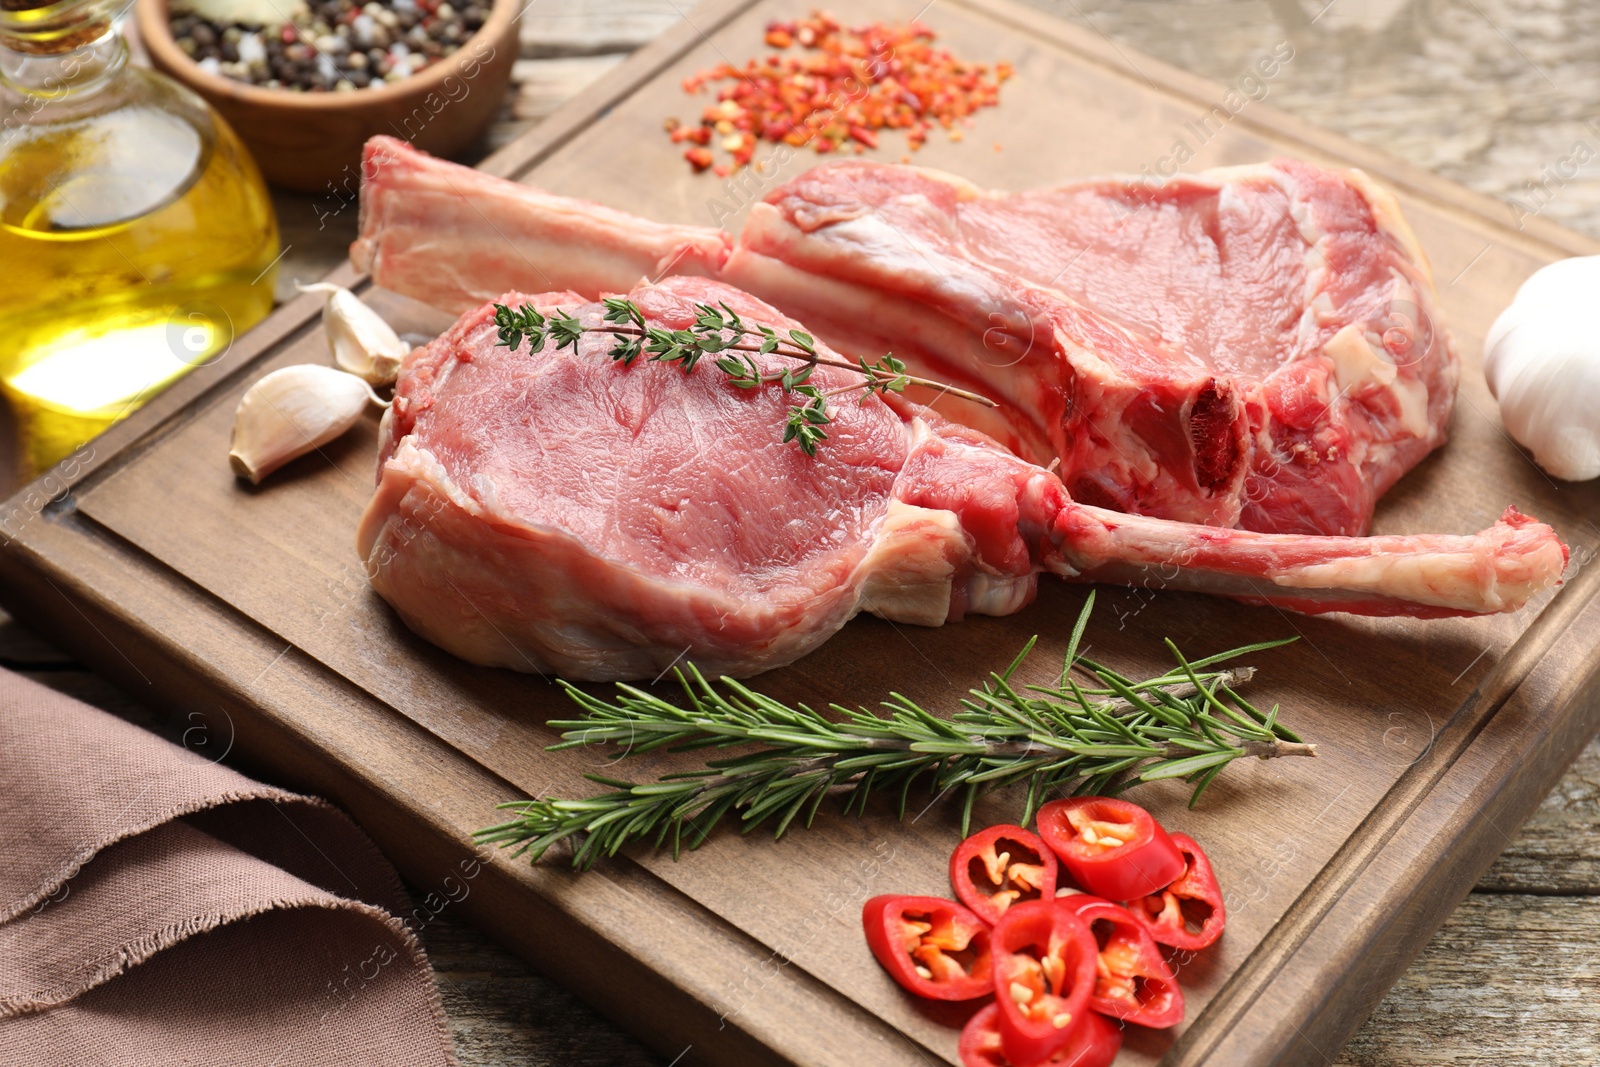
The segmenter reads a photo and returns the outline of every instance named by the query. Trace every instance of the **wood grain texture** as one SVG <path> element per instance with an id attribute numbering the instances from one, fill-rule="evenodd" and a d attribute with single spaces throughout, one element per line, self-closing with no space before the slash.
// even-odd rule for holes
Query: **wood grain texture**
<path id="1" fill-rule="evenodd" d="M 1600 954 L 1600 899 L 1475 892 L 1453 913 L 1360 1032 L 1334 1061 L 1335 1067 L 1494 1067 L 1506 1064 L 1600 1063 Z M 587 1067 L 668 1063 L 599 1021 L 546 979 L 472 928 L 443 918 L 426 935 L 463 1067 L 516 1067 L 548 1063 Z"/>
<path id="2" fill-rule="evenodd" d="M 1302 657 L 1291 662 L 1290 669 L 1300 673 L 1313 692 L 1320 686 L 1327 691 L 1342 682 L 1346 688 L 1342 690 L 1341 704 L 1347 704 L 1338 727 L 1349 733 L 1349 707 L 1362 707 L 1367 710 L 1380 709 L 1381 700 L 1399 693 L 1406 693 L 1406 703 L 1387 710 L 1387 715 L 1408 715 L 1421 711 L 1421 718 L 1409 724 L 1421 732 L 1425 722 L 1430 737 L 1434 736 L 1434 712 L 1440 713 L 1440 724 L 1458 726 L 1462 744 L 1470 744 L 1477 730 L 1484 727 L 1482 713 L 1472 712 L 1472 697 L 1466 695 L 1473 686 L 1487 686 L 1492 690 L 1495 678 L 1502 678 L 1501 697 L 1507 697 L 1516 688 L 1520 670 L 1530 669 L 1531 664 L 1521 664 L 1517 671 L 1501 667 L 1510 644 L 1515 637 L 1515 630 L 1493 625 L 1472 629 L 1436 630 L 1439 640 L 1428 643 L 1426 664 L 1395 664 L 1394 668 L 1362 662 L 1362 666 L 1371 671 L 1371 677 L 1349 677 L 1350 673 L 1358 673 L 1353 664 L 1348 673 L 1338 662 L 1355 663 L 1346 657 L 1350 650 L 1344 641 L 1346 627 L 1315 624 L 1306 626 L 1311 639 Z M 1443 273 L 1443 263 L 1459 267 L 1459 275 L 1474 269 L 1474 276 L 1458 290 L 1446 291 L 1446 305 L 1451 309 L 1451 320 L 1458 328 L 1458 333 L 1474 334 L 1482 330 L 1493 311 L 1495 299 L 1491 294 L 1502 293 L 1546 254 L 1539 251 L 1539 237 L 1550 237 L 1538 227 L 1531 227 L 1532 235 L 1498 234 L 1499 243 L 1494 243 L 1495 255 L 1485 259 L 1483 250 L 1469 239 L 1485 233 L 1482 222 L 1472 222 L 1473 201 L 1468 198 L 1457 197 L 1428 179 L 1426 174 L 1410 174 L 1396 171 L 1391 181 L 1419 192 L 1438 195 L 1433 207 L 1424 206 L 1418 226 Z M 1396 496 L 1387 502 L 1380 522 L 1392 523 L 1389 528 L 1417 528 L 1420 521 L 1445 526 L 1466 524 L 1483 505 L 1483 480 L 1502 486 L 1518 486 L 1518 491 L 1526 490 L 1526 467 L 1514 451 L 1504 450 L 1504 442 L 1496 443 L 1496 433 L 1490 407 L 1483 396 L 1468 394 L 1467 403 L 1478 402 L 1474 409 L 1478 421 L 1467 421 L 1467 426 L 1462 426 L 1458 418 L 1458 441 L 1450 448 L 1469 451 L 1481 462 L 1476 466 L 1450 466 L 1449 461 L 1432 463 L 1420 479 L 1414 475 Z M 245 549 L 261 549 L 263 542 L 302 570 L 295 573 L 311 573 L 327 586 L 311 598 L 310 609 L 333 609 L 341 624 L 364 633 L 369 639 L 375 634 L 380 646 L 387 641 L 405 641 L 405 635 L 384 629 L 381 620 L 368 615 L 355 619 L 359 611 L 347 610 L 338 591 L 342 572 L 336 565 L 331 571 L 323 566 L 323 559 L 317 552 L 307 553 L 269 525 L 262 531 L 262 518 L 270 519 L 270 512 L 256 512 L 253 530 L 261 530 L 262 536 L 257 543 L 238 548 L 237 558 L 224 558 L 222 568 L 195 575 L 190 567 L 184 573 L 214 595 L 259 619 L 266 619 L 267 629 L 282 632 L 285 619 L 282 615 L 272 616 L 274 605 L 256 600 L 245 606 L 237 599 L 249 593 L 230 580 L 228 570 L 238 574 L 238 565 L 261 565 L 261 555 Z M 1425 792 L 1449 770 L 1445 763 L 1427 763 L 1427 749 L 1419 755 L 1401 744 L 1398 751 L 1389 741 L 1393 720 L 1375 712 L 1364 735 L 1348 737 L 1347 761 L 1336 769 L 1336 773 L 1347 773 L 1354 778 L 1359 791 L 1349 798 L 1349 809 L 1339 807 L 1347 799 L 1341 794 L 1329 804 L 1343 833 L 1359 824 L 1374 811 L 1378 798 L 1395 789 L 1395 782 L 1411 782 L 1409 789 Z M 174 553 L 186 552 L 188 547 L 181 542 L 198 537 L 204 542 L 216 542 L 216 533 L 206 537 L 206 531 L 185 530 L 175 537 L 160 508 L 139 510 L 141 493 L 148 493 L 152 488 L 173 497 L 195 485 L 205 485 L 209 473 L 199 461 L 189 466 L 172 467 L 170 475 L 151 486 L 134 485 L 122 495 L 96 490 L 100 502 L 91 505 L 89 512 L 141 545 L 146 552 L 154 552 L 157 557 L 175 560 Z M 452 707 L 447 700 L 445 709 L 420 709 L 394 686 L 414 684 L 414 674 L 409 681 L 370 677 L 370 673 L 363 673 L 362 664 L 342 659 L 341 674 L 373 693 L 383 693 L 382 699 L 407 713 L 436 736 L 442 736 L 457 744 L 466 744 L 469 749 L 482 749 L 485 729 L 496 731 L 488 746 L 495 750 L 501 737 L 513 742 L 525 724 L 520 721 L 496 721 L 472 717 L 472 700 L 462 701 Z M 531 179 L 560 188 L 566 181 L 566 187 L 603 199 L 607 198 L 667 218 L 674 216 L 696 222 L 699 211 L 698 205 L 690 200 L 656 203 L 656 210 L 618 199 L 627 192 L 622 186 L 608 190 L 604 181 L 594 182 L 598 175 L 603 179 L 607 175 L 598 166 L 594 151 L 600 146 L 594 137 L 577 128 L 560 128 L 561 119 L 553 121 L 557 129 L 546 135 L 546 140 L 570 141 L 556 161 L 531 175 Z M 839 910 L 799 910 L 797 924 L 776 923 L 761 913 L 752 913 L 753 904 L 726 896 L 714 903 L 739 929 L 765 943 L 795 948 L 791 954 L 798 960 L 823 937 L 815 931 L 847 925 L 837 922 Z M 1235 921 L 1235 928 L 1242 928 L 1246 949 L 1264 934 L 1297 898 L 1319 863 L 1326 860 L 1326 840 L 1317 840 L 1313 849 L 1285 865 L 1285 870 L 1277 870 L 1268 878 L 1261 904 L 1246 911 L 1242 921 Z M 1340 152 L 1338 146 L 1331 147 L 1290 123 L 1283 123 L 1268 117 L 1261 120 L 1251 117 L 1216 146 L 1217 162 L 1229 162 L 1238 158 L 1256 158 L 1272 149 L 1274 138 L 1286 138 L 1301 154 L 1314 155 Z M 1099 46 L 1091 42 L 1081 53 L 1102 62 L 1102 68 L 1087 75 L 1061 78 L 1040 58 L 1023 71 L 1031 70 L 1043 81 L 1047 74 L 1054 78 L 1048 87 L 1049 99 L 1096 99 L 1101 107 L 1107 107 L 1115 99 L 1106 86 L 1117 81 L 1118 65 L 1127 60 L 1114 46 Z M 350 503 L 350 494 L 338 481 L 352 474 L 363 477 L 358 466 L 345 468 L 355 454 L 337 450 L 330 458 L 334 465 L 318 471 L 304 470 L 300 486 L 319 495 L 291 508 L 296 526 L 315 526 Z M 1149 130 L 1136 115 L 1119 115 L 1129 125 L 1125 130 L 1109 130 L 1101 140 L 1082 148 L 1087 155 L 1071 165 L 1080 170 L 1132 170 L 1142 152 L 1148 152 L 1150 141 L 1140 141 L 1138 130 Z M 979 661 L 994 648 L 965 649 L 966 638 L 953 631 L 930 636 L 919 633 L 913 647 L 931 662 L 936 662 L 958 677 L 979 668 Z M 214 438 L 216 419 L 199 419 L 185 427 L 175 427 L 164 442 L 152 442 L 151 448 L 171 456 L 202 456 L 211 445 L 206 445 L 206 437 Z M 819 959 L 814 952 L 802 961 L 812 971 L 821 971 L 824 980 L 838 989 L 847 989 L 855 996 L 863 981 L 874 981 L 874 973 L 868 964 L 864 970 L 859 959 L 840 969 L 833 960 Z M 805 856 L 805 866 L 788 872 L 799 897 L 816 893 L 817 888 L 829 888 L 829 880 L 838 881 L 837 862 L 827 862 L 826 849 L 822 849 L 822 862 L 818 862 L 818 856 Z M 707 886 L 703 878 L 715 878 L 715 872 L 707 873 L 705 860 L 695 856 L 693 861 L 675 870 L 646 862 L 646 867 L 668 885 L 672 885 L 701 898 Z M 1190 616 L 1172 634 L 1182 640 L 1185 630 L 1192 635 L 1216 633 L 1226 629 L 1216 607 L 1190 598 L 1179 601 Z M 907 844 L 904 856 L 895 856 L 894 871 L 916 879 L 930 863 L 930 856 L 937 856 L 947 844 L 923 836 Z M 979 173 L 973 175 L 989 183 L 1016 186 L 1039 184 L 1051 178 L 1040 178 L 1035 160 L 1035 173 L 1029 173 L 1027 159 L 1020 163 L 1014 154 L 991 168 L 994 177 Z M 723 862 L 729 861 L 755 869 L 771 861 L 770 847 L 756 841 L 747 846 L 737 841 L 718 841 L 718 848 L 723 848 Z M 636 101 L 626 101 L 623 110 L 631 108 L 638 112 L 630 126 L 637 134 L 637 144 L 629 141 L 629 148 L 645 155 L 646 166 L 652 149 L 645 139 L 645 130 L 658 136 L 659 108 L 635 107 Z M 533 789 L 540 779 L 519 763 L 514 753 L 495 753 L 485 766 L 494 766 L 497 773 L 525 789 Z M 1076 600 L 1068 593 L 1053 593 L 1047 603 L 1022 623 L 1035 627 L 1056 624 L 1069 613 Z M 1539 496 L 1539 508 L 1570 518 L 1577 517 L 1595 503 L 1581 494 L 1570 501 L 1544 493 L 1541 486 L 1534 486 L 1530 496 Z M 889 632 L 883 625 L 859 624 L 854 627 L 865 647 L 885 653 L 902 646 L 902 635 Z M 921 161 L 974 172 L 973 158 L 935 145 Z M 1423 688 L 1436 697 L 1457 684 L 1467 687 L 1458 692 L 1463 695 L 1436 705 L 1429 705 L 1425 698 L 1411 706 L 1410 693 Z M 1202 997 L 1195 998 L 1199 1006 L 1221 987 L 1221 973 L 1235 962 L 1225 961 L 1215 974 L 1196 976 L 1203 988 Z M 1256 789 L 1277 790 L 1278 801 L 1290 800 L 1294 783 L 1272 782 L 1254 776 L 1249 783 Z M 853 835 L 844 827 L 830 827 L 829 832 L 839 836 L 846 845 L 845 857 L 850 846 L 871 846 L 875 839 L 872 835 Z M 1189 91 L 1193 86 L 1183 80 L 1156 72 L 1165 92 Z M 211 410 L 226 408 L 227 391 L 238 386 L 236 375 L 234 381 L 225 378 L 215 384 L 223 393 L 215 398 Z M 868 989 L 860 992 L 879 1009 L 893 1014 L 893 1000 L 886 1007 L 881 992 Z M 504 170 L 519 170 L 518 155 L 510 154 L 496 158 L 493 165 Z M 451 686 L 456 686 L 456 696 L 470 696 L 476 687 L 472 681 L 454 677 Z M 1383 817 L 1395 829 L 1402 829 L 1407 811 L 1396 809 Z M 1142 613 L 1147 605 L 1135 598 L 1122 604 L 1127 614 Z M 539 140 L 534 138 L 523 151 L 522 158 L 538 158 Z M 1451 876 L 1444 879 L 1452 885 L 1459 877 L 1460 864 L 1439 867 Z M 793 685 L 816 685 L 816 677 L 798 671 Z M 1382 856 L 1355 856 L 1348 864 L 1360 865 L 1381 860 Z M 342 657 L 341 649 L 322 649 L 316 655 L 326 663 L 329 656 Z M 1025 142 L 1030 132 L 1017 128 L 1007 135 L 1019 142 Z M 310 662 L 300 662 L 297 653 L 293 668 L 302 673 L 316 666 Z M 916 1030 L 918 1023 L 913 1017 L 901 1016 L 901 1024 L 908 1029 Z M 1159 1048 L 1134 1049 L 1133 1056 L 1141 1060 Z M 1121 93 L 1127 93 L 1132 79 L 1123 71 Z M 1217 841 L 1227 836 L 1227 828 L 1220 824 L 1214 831 Z M 1554 767 L 1530 768 L 1533 773 L 1554 775 Z M 946 30 L 953 37 L 965 39 L 959 25 Z M 1043 114 L 1042 104 L 1036 104 L 1025 111 L 1033 115 Z M 430 694 L 450 696 L 450 685 L 444 689 L 430 689 Z M 1435 498 L 1450 498 L 1450 506 L 1440 509 Z M 856 678 L 845 678 L 845 689 L 856 689 Z M 753 1025 L 759 1023 L 753 1010 L 743 1021 Z M 678 70 L 669 70 L 662 80 L 668 83 L 675 78 Z M 1027 19 L 1015 19 L 1014 26 L 1027 30 Z M 1381 630 L 1370 630 L 1367 640 L 1378 640 Z M 685 59 L 680 66 L 689 66 L 705 59 Z M 650 115 L 652 126 L 638 120 L 639 115 Z M 1066 115 L 1067 123 L 1083 119 L 1082 115 Z M 1134 657 L 1138 656 L 1130 646 L 1122 646 L 1122 651 Z M 1466 862 L 1476 862 L 1481 849 L 1474 845 L 1472 860 Z M 1180 105 L 1178 111 L 1168 106 L 1163 114 L 1182 114 Z M 742 1005 L 738 998 L 738 985 L 734 985 L 734 1005 Z M 936 692 L 940 686 L 932 680 L 926 680 Z M 987 41 L 991 47 L 1003 51 L 1002 45 Z M 412 649 L 426 658 L 427 649 Z M 1413 205 L 1413 220 L 1418 221 L 1417 207 Z M 282 358 L 295 358 L 291 352 L 285 352 Z M 364 674 L 362 678 L 352 678 L 352 672 Z M 975 170 L 984 171 L 984 163 L 979 163 Z M 1196 831 L 1209 841 L 1208 832 Z M 846 891 L 854 891 L 855 885 L 845 886 Z M 1284 789 L 1291 789 L 1290 797 L 1285 797 Z M 1488 854 L 1483 854 L 1482 863 L 1488 862 Z M 301 343 L 314 342 L 315 338 L 307 338 Z M 616 78 L 610 78 L 616 92 Z M 1046 135 L 1045 142 L 1057 142 Z M 394 309 L 396 314 L 403 314 L 403 309 Z M 931 867 L 939 869 L 935 858 Z M 273 594 L 268 590 L 262 590 L 268 597 Z M 940 16 L 947 16 L 946 11 L 939 11 Z M 226 530 L 216 532 L 226 537 Z M 723 990 L 723 997 L 728 997 L 728 990 Z M 325 509 L 332 504 L 333 513 Z M 186 559 L 184 567 L 193 562 Z M 1322 645 L 1332 651 L 1322 651 Z M 1315 832 L 1308 837 L 1318 838 Z M 1404 964 L 1399 960 L 1395 968 Z M 1419 941 L 1413 936 L 1411 942 Z"/>
<path id="3" fill-rule="evenodd" d="M 1600 28 L 1600 8 L 1575 0 L 1247 0 L 1024 0 L 1051 15 L 1082 25 L 1130 48 L 1220 82 L 1234 81 L 1255 53 L 1288 38 L 1298 54 L 1271 86 L 1267 100 L 1288 113 L 1387 152 L 1495 198 L 1512 226 L 1522 210 L 1600 238 L 1600 78 L 1596 77 L 1594 40 Z M 1573 154 L 1580 142 L 1596 152 Z"/>
<path id="4" fill-rule="evenodd" d="M 1587 746 L 1561 781 L 1523 825 L 1479 883 L 1481 890 L 1508 893 L 1600 895 L 1600 741 Z"/>
<path id="5" fill-rule="evenodd" d="M 1539 780 L 1531 769 L 1568 764 L 1595 732 L 1592 715 L 1570 717 L 1551 713 L 1558 707 L 1594 709 L 1600 701 L 1600 673 L 1593 665 L 1593 633 L 1600 632 L 1600 599 L 1587 597 L 1556 602 L 1535 627 L 1560 633 L 1538 668 L 1494 706 L 1480 733 L 1438 772 L 1428 792 L 1396 821 L 1370 821 L 1359 837 L 1378 839 L 1358 885 L 1346 892 L 1333 885 L 1314 887 L 1296 906 L 1326 909 L 1298 946 L 1296 957 L 1264 982 L 1260 967 L 1246 972 L 1255 997 L 1237 1026 L 1212 1028 L 1185 1042 L 1183 1062 L 1248 1062 L 1260 1042 L 1285 1049 L 1284 1063 L 1320 1063 L 1330 1058 L 1415 956 L 1423 937 L 1440 926 L 1461 894 L 1454 886 L 1454 871 L 1471 870 L 1475 882 L 1557 776 Z M 1588 570 L 1573 585 L 1586 593 L 1600 587 L 1600 571 Z M 1435 749 L 1457 745 L 1447 729 L 1436 738 Z M 1306 959 L 1320 960 L 1319 969 L 1303 966 Z"/>
<path id="6" fill-rule="evenodd" d="M 1600 883 L 1579 884 L 1567 874 L 1573 864 L 1592 863 L 1600 849 L 1591 842 L 1600 818 L 1600 741 L 1593 742 L 1512 842 L 1476 892 L 1455 911 L 1335 1063 L 1339 1067 L 1423 1067 L 1595 1060 L 1594 1035 L 1600 1032 L 1600 947 Z M 570 992 L 447 910 L 422 929 L 463 1067 L 526 1067 L 548 1064 L 588 1067 L 664 1065 L 668 1062 L 590 1010 Z M 15 621 L 0 615 L 0 650 L 7 666 L 180 742 L 196 722 L 142 704 Z M 1588 896 L 1532 895 L 1582 889 Z M 1494 891 L 1509 882 L 1514 892 Z"/>
<path id="7" fill-rule="evenodd" d="M 666 1062 L 595 1013 L 566 990 L 470 926 L 446 914 L 422 932 L 462 1067 L 508 1067 L 526 1064 L 615 1065 L 619 1067 L 642 1067 Z M 614 995 L 627 996 L 627 991 L 619 988 Z"/>
<path id="8" fill-rule="evenodd" d="M 627 0 L 620 4 L 615 0 L 565 0 L 559 3 L 530 3 L 520 22 L 521 54 L 531 58 L 586 56 L 629 52 L 655 39 L 682 20 L 689 6 L 669 0 Z"/>
<path id="9" fill-rule="evenodd" d="M 1594 1006 L 1600 995 L 1600 898 L 1560 898 L 1476 893 L 1468 898 L 1432 939 L 1425 951 L 1338 1059 L 1338 1067 L 1488 1067 L 1505 1064 L 1590 1064 L 1600 1062 L 1600 1031 Z"/>

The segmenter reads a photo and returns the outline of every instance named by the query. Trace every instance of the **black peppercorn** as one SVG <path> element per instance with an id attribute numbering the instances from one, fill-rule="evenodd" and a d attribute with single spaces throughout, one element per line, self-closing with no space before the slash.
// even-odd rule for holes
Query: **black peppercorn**
<path id="1" fill-rule="evenodd" d="M 271 88 L 317 92 L 377 87 L 418 72 L 456 51 L 484 24 L 489 10 L 483 3 L 465 3 L 458 8 L 448 0 L 311 0 L 303 14 L 289 22 L 265 26 L 241 23 L 217 24 L 192 12 L 172 12 L 169 22 L 176 44 L 187 55 L 223 76 Z"/>

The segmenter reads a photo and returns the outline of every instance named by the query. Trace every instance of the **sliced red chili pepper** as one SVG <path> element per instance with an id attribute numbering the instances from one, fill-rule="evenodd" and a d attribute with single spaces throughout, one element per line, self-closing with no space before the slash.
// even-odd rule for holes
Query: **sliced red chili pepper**
<path id="1" fill-rule="evenodd" d="M 1085 921 L 1065 902 L 1042 900 L 1012 906 L 993 930 L 992 941 L 994 982 L 1003 1054 L 1014 1064 L 1035 1064 L 1046 1060 L 1072 1040 L 1074 1026 L 1088 1013 L 1087 1002 L 1093 990 L 1098 957 L 1095 941 Z"/>
<path id="2" fill-rule="evenodd" d="M 1166 1028 L 1181 1022 L 1184 1016 L 1184 997 L 1174 976 L 1149 930 L 1124 907 L 1095 896 L 1073 895 L 1061 899 L 1089 924 L 1099 950 L 1097 978 L 1088 1004 L 1094 1011 L 1145 1027 Z"/>
<path id="3" fill-rule="evenodd" d="M 1005 824 L 990 827 L 965 839 L 953 853 L 950 865 L 950 879 L 957 897 L 981 919 L 994 925 L 1013 904 L 1033 900 L 1054 898 L 1058 861 L 1037 835 L 1020 827 Z"/>
<path id="4" fill-rule="evenodd" d="M 1074 878 L 1085 890 L 1113 901 L 1125 901 L 1161 891 L 1183 873 L 1185 860 L 1162 827 L 1142 808 L 1121 798 L 1086 796 L 1051 802 L 1038 811 L 1039 834 Z"/>
<path id="5" fill-rule="evenodd" d="M 931 897 L 884 895 L 866 901 L 862 915 L 867 943 L 874 956 L 896 981 L 911 993 L 936 1000 L 955 1001 L 974 999 L 993 993 L 991 942 L 988 926 L 957 902 Z"/>
<path id="6" fill-rule="evenodd" d="M 1115 1021 L 1094 1012 L 1087 1012 L 1074 1031 L 1067 1045 L 1038 1067 L 1110 1067 L 1121 1047 L 1123 1030 Z M 999 1010 L 997 1005 L 991 1004 L 984 1007 L 968 1021 L 961 1034 L 958 1049 L 963 1067 L 1013 1067 L 1004 1055 L 999 1024 Z"/>
<path id="7" fill-rule="evenodd" d="M 1155 941 L 1180 949 L 1195 950 L 1209 946 L 1221 936 L 1226 922 L 1223 896 L 1208 859 L 1198 844 L 1186 835 L 1175 833 L 1170 838 L 1185 860 L 1185 870 L 1162 890 L 1129 902 L 1129 909 L 1150 931 Z"/>

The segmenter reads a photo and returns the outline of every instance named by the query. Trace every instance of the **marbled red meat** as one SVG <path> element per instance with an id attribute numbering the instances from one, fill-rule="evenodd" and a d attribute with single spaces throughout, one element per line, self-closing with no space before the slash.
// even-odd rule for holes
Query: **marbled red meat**
<path id="1" fill-rule="evenodd" d="M 392 139 L 375 138 L 362 191 L 362 234 L 351 255 L 380 284 L 456 312 L 507 289 L 574 288 L 592 297 L 670 272 L 717 275 L 777 306 L 847 353 L 873 358 L 892 350 L 921 374 L 976 389 L 1002 403 L 994 412 L 945 401 L 938 408 L 1041 464 L 1054 460 L 1077 499 L 1127 512 L 1264 531 L 1355 534 L 1367 529 L 1377 497 L 1445 438 L 1459 368 L 1438 316 L 1430 269 L 1392 197 L 1356 171 L 1332 172 L 1294 161 L 1181 175 L 1159 186 L 1116 178 L 1016 194 L 988 193 L 942 172 L 854 161 L 823 164 L 778 187 L 756 206 L 732 250 L 721 232 L 634 220 L 610 209 L 540 193 L 427 157 Z"/>
<path id="2" fill-rule="evenodd" d="M 1356 172 L 1338 174 L 1291 161 L 1176 177 L 1159 186 L 1105 179 L 1021 194 L 992 194 L 940 172 L 856 162 L 824 164 L 781 186 L 755 207 L 721 276 L 803 320 L 847 352 L 893 349 L 925 375 L 983 391 L 1004 403 L 996 412 L 948 412 L 1040 463 L 1059 457 L 1062 476 L 1077 498 L 1136 513 L 1268 532 L 1364 533 L 1379 495 L 1446 437 L 1459 363 L 1436 318 L 1430 268 L 1390 197 Z"/>
<path id="3" fill-rule="evenodd" d="M 790 662 L 818 646 L 860 610 L 910 624 L 937 625 L 970 614 L 1007 614 L 1030 602 L 1038 574 L 1207 591 L 1298 610 L 1439 616 L 1510 610 L 1559 579 L 1567 554 L 1549 528 L 1514 513 L 1480 535 L 1355 538 L 1260 534 L 1121 514 L 1073 502 L 1060 479 L 977 432 L 898 398 L 839 401 L 815 458 L 780 440 L 790 398 L 775 387 L 741 390 L 707 362 L 691 373 L 642 359 L 628 367 L 609 358 L 610 336 L 586 333 L 574 349 L 510 350 L 498 344 L 491 304 L 469 310 L 449 331 L 407 358 L 383 427 L 378 487 L 362 519 L 357 543 L 375 588 L 419 634 L 473 662 L 594 679 L 649 678 L 685 658 L 712 672 L 747 675 Z M 694 323 L 696 302 L 725 302 L 748 321 L 786 331 L 800 324 L 753 297 L 716 281 L 676 276 L 630 292 L 651 324 L 679 330 Z M 601 321 L 601 306 L 567 292 L 502 296 L 502 303 L 566 308 L 591 326 Z M 824 366 L 811 379 L 826 391 L 859 383 L 853 373 Z M 759 356 L 764 372 L 791 363 Z"/>

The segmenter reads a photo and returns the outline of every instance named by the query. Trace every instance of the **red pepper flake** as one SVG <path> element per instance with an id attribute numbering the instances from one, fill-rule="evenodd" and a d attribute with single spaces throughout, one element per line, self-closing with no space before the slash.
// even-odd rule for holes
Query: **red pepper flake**
<path id="1" fill-rule="evenodd" d="M 876 148 L 878 143 L 876 134 L 866 127 L 859 125 L 851 125 L 849 129 L 849 136 L 869 148 Z"/>
<path id="2" fill-rule="evenodd" d="M 689 142 L 703 147 L 709 145 L 713 131 L 711 127 L 705 126 L 680 126 L 670 132 L 669 137 L 673 143 Z"/>
<path id="3" fill-rule="evenodd" d="M 877 148 L 880 129 L 906 130 L 909 151 L 919 151 L 933 125 L 951 131 L 951 140 L 962 139 L 956 124 L 971 126 L 974 111 L 998 104 L 999 86 L 1015 73 L 1010 63 L 978 64 L 957 59 L 946 50 L 932 46 L 936 35 L 919 21 L 902 24 L 874 23 L 848 29 L 827 12 L 814 11 L 809 18 L 768 23 L 764 43 L 780 52 L 749 60 L 742 69 L 725 62 L 685 77 L 682 88 L 691 94 L 715 86 L 716 102 L 704 109 L 699 126 L 669 128 L 671 140 L 709 147 L 713 134 L 732 162 L 713 168 L 721 175 L 751 164 L 758 141 L 813 147 L 817 153 Z M 684 155 L 698 171 L 713 167 L 710 151 L 690 150 Z M 786 51 L 799 44 L 801 53 Z"/>

